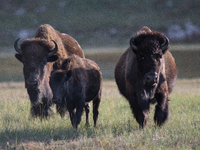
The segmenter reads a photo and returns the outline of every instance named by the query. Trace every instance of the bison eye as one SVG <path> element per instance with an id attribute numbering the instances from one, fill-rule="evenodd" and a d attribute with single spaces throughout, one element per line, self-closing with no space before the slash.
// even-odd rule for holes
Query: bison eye
<path id="1" fill-rule="evenodd" d="M 157 60 L 158 60 L 162 59 L 162 55 L 158 54 L 153 54 L 155 55 L 151 55 L 151 58 Z"/>
<path id="2" fill-rule="evenodd" d="M 162 58 L 162 55 L 158 54 L 157 55 L 156 53 L 155 58 L 158 60 Z"/>

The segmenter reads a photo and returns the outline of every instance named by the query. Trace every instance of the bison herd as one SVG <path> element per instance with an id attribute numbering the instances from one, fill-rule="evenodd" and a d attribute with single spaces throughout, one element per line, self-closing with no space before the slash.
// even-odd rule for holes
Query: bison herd
<path id="1" fill-rule="evenodd" d="M 19 39 L 15 40 L 14 47 L 16 51 L 15 57 L 23 64 L 23 73 L 25 82 L 25 86 L 31 102 L 31 115 L 34 117 L 46 118 L 52 115 L 52 107 L 55 103 L 58 114 L 59 113 L 62 118 L 68 110 L 71 122 L 71 123 L 76 130 L 81 120 L 83 109 L 85 109 L 86 115 L 86 125 L 90 125 L 89 118 L 90 106 L 89 104 L 91 100 L 93 104 L 93 116 L 94 126 L 96 126 L 99 113 L 99 107 L 101 99 L 102 81 L 102 74 L 97 64 L 93 61 L 85 58 L 84 54 L 80 46 L 76 40 L 67 34 L 61 33 L 48 24 L 40 26 L 37 30 L 34 37 L 30 39 L 26 39 L 18 46 Z M 144 128 L 147 121 L 147 115 L 150 110 L 150 104 L 156 104 L 155 109 L 154 121 L 157 126 L 161 126 L 166 122 L 169 117 L 169 95 L 172 91 L 177 75 L 177 70 L 174 58 L 168 50 L 169 48 L 169 40 L 166 36 L 159 32 L 153 31 L 147 27 L 143 27 L 136 35 L 130 39 L 130 46 L 122 55 L 119 59 L 116 65 L 114 75 L 119 91 L 128 101 L 133 114 L 140 127 Z"/>

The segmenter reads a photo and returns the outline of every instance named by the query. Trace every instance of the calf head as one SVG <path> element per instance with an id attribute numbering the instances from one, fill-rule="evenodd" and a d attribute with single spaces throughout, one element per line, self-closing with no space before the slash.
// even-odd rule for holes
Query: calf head
<path id="1" fill-rule="evenodd" d="M 49 83 L 53 93 L 53 99 L 52 99 L 55 104 L 61 104 L 63 99 L 65 98 L 68 88 L 68 81 L 72 74 L 72 72 L 70 69 L 69 71 L 63 70 L 55 70 L 57 71 L 53 71 L 52 70 L 51 75 Z"/>
<path id="2" fill-rule="evenodd" d="M 148 28 L 146 27 L 139 31 L 137 36 L 130 39 L 130 46 L 133 51 L 136 55 L 137 59 L 137 67 L 139 72 L 143 79 L 143 85 L 146 87 L 151 88 L 156 87 L 159 81 L 159 76 L 162 69 L 163 61 L 162 62 L 163 56 L 168 49 L 169 45 L 169 39 L 162 34 L 163 33 L 155 32 L 152 31 Z"/>
<path id="3" fill-rule="evenodd" d="M 53 40 L 54 44 L 46 40 L 36 39 L 28 39 L 24 41 L 21 45 L 21 48 L 19 48 L 17 42 L 18 44 L 19 39 L 15 41 L 14 47 L 17 52 L 18 52 L 15 56 L 19 61 L 23 63 L 23 71 L 25 82 L 25 86 L 27 89 L 29 94 L 34 93 L 31 95 L 35 95 L 36 96 L 32 96 L 31 100 L 32 102 L 36 102 L 38 98 L 37 97 L 37 92 L 39 91 L 41 83 L 42 84 L 46 84 L 44 83 L 45 81 L 47 77 L 49 81 L 48 75 L 49 77 L 51 69 L 47 62 L 52 62 L 57 60 L 59 56 L 55 55 L 54 55 L 57 51 L 58 50 L 58 46 L 56 42 L 54 41 Z"/>

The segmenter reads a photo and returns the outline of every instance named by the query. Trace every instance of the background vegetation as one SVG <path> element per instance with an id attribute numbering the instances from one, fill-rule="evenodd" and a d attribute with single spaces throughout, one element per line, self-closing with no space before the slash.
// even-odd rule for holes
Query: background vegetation
<path id="1" fill-rule="evenodd" d="M 73 0 L 64 1 L 66 0 L 33 0 L 1 0 L 0 11 L 0 42 L 1 46 L 6 45 L 4 46 L 10 45 L 19 37 L 23 38 L 32 37 L 36 29 L 42 24 L 48 23 L 58 30 L 72 35 L 80 44 L 83 48 L 88 47 L 115 47 L 127 45 L 131 36 L 144 25 L 148 26 L 154 30 L 157 30 L 163 32 L 168 35 L 170 28 L 174 26 L 182 29 L 179 34 L 185 34 L 181 32 L 189 32 L 184 39 L 176 39 L 176 41 L 198 42 L 199 35 L 194 34 L 199 32 L 194 32 L 193 29 L 186 30 L 188 23 L 200 27 L 199 17 L 200 11 L 199 7 L 200 5 L 200 0 L 183 0 L 179 1 L 175 0 L 168 0 L 166 1 L 158 0 L 100 0 L 102 1 L 95 0 L 73 1 Z M 170 42 L 173 42 L 172 37 Z"/>
<path id="2" fill-rule="evenodd" d="M 69 1 L 61 0 L 56 1 L 50 0 L 1 0 L 0 11 L 0 43 L 1 47 L 0 52 L 0 149 L 200 149 L 200 103 L 199 99 L 200 87 L 200 60 L 199 42 L 200 36 L 200 23 L 199 19 L 200 9 L 200 0 L 169 0 L 165 1 L 157 0 L 100 0 Z M 85 116 L 83 115 L 81 123 L 78 132 L 74 131 L 69 120 L 68 114 L 62 120 L 57 113 L 52 119 L 41 121 L 30 117 L 30 102 L 24 86 L 22 70 L 22 64 L 14 58 L 15 52 L 13 48 L 14 41 L 19 37 L 21 38 L 20 43 L 23 39 L 33 37 L 36 30 L 40 25 L 46 23 L 50 24 L 59 31 L 67 33 L 76 39 L 84 50 L 86 57 L 96 61 L 100 67 L 103 74 L 103 86 L 102 101 L 100 107 L 100 113 L 97 128 L 93 128 L 93 124 L 92 115 L 90 115 L 91 121 L 91 127 L 85 129 Z M 119 57 L 129 45 L 130 37 L 134 35 L 144 25 L 149 26 L 151 29 L 161 31 L 170 38 L 171 46 L 170 50 L 175 58 L 179 72 L 177 81 L 173 92 L 170 97 L 170 106 L 171 116 L 169 122 L 165 124 L 162 128 L 155 128 L 153 121 L 154 109 L 152 105 L 147 127 L 143 130 L 139 129 L 138 125 L 132 115 L 128 103 L 119 93 L 113 78 L 115 65 Z"/>

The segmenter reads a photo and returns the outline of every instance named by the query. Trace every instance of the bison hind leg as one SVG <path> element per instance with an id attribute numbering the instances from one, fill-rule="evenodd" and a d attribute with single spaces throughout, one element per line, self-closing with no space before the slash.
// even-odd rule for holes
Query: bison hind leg
<path id="1" fill-rule="evenodd" d="M 100 90 L 98 94 L 93 100 L 93 115 L 94 127 L 96 127 L 96 124 L 98 119 L 99 111 L 99 107 L 101 99 L 101 92 Z"/>
<path id="2" fill-rule="evenodd" d="M 85 107 L 86 118 L 86 122 L 85 126 L 88 127 L 90 126 L 90 121 L 89 117 L 90 109 L 90 105 L 91 104 L 87 103 L 86 102 Z"/>

